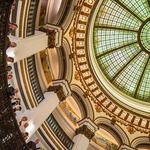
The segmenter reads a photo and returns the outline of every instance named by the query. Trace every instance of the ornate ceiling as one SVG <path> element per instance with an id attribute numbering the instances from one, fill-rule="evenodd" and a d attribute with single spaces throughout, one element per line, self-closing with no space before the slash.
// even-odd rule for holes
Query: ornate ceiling
<path id="1" fill-rule="evenodd" d="M 150 76 L 149 71 L 150 67 L 149 54 L 149 19 L 150 11 L 148 1 L 138 0 L 129 1 L 123 0 L 105 0 L 101 1 L 91 0 L 85 0 L 79 2 L 75 9 L 76 13 L 73 26 L 70 32 L 73 42 L 74 61 L 83 87 L 88 98 L 103 110 L 108 115 L 112 118 L 112 123 L 117 121 L 125 125 L 134 132 L 135 129 L 143 132 L 148 133 L 150 129 L 149 118 L 150 105 L 144 101 L 148 101 L 150 95 L 149 88 L 149 84 Z"/>

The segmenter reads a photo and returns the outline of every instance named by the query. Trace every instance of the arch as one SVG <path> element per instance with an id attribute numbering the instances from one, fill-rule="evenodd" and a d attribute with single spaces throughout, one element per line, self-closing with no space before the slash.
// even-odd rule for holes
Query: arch
<path id="1" fill-rule="evenodd" d="M 136 149 L 142 147 L 146 148 L 150 148 L 150 138 L 145 136 L 140 136 L 142 137 L 135 138 L 131 143 L 131 147 L 135 148 Z"/>
<path id="2" fill-rule="evenodd" d="M 84 93 L 81 88 L 77 85 L 73 84 L 74 85 L 71 85 L 72 96 L 76 102 L 81 111 L 82 119 L 85 118 L 90 118 L 92 121 L 94 118 L 94 112 L 91 104 L 89 100 L 83 96 L 84 94 Z"/>
<path id="3" fill-rule="evenodd" d="M 59 74 L 58 79 L 65 79 L 69 81 L 67 82 L 70 82 L 72 78 L 73 70 L 73 64 L 72 59 L 69 58 L 69 56 L 71 53 L 71 48 L 69 43 L 67 39 L 65 38 L 64 37 L 62 44 L 62 46 L 61 47 L 57 49 L 58 56 L 59 58 L 58 57 L 59 61 Z"/>
<path id="4" fill-rule="evenodd" d="M 120 144 L 130 145 L 130 143 L 129 139 L 127 135 L 120 126 L 116 124 L 114 125 L 110 122 L 112 121 L 107 118 L 101 117 L 99 117 L 94 121 L 96 125 L 100 128 L 102 128 L 108 132 L 115 138 L 118 143 L 118 144 L 122 145 Z"/>
<path id="5" fill-rule="evenodd" d="M 74 7 L 77 5 L 78 1 L 79 0 L 72 0 L 74 1 L 68 0 L 66 1 L 68 2 L 67 5 L 65 7 L 62 18 L 61 17 L 61 21 L 60 19 L 59 22 L 57 24 L 61 25 L 64 31 L 65 33 L 69 27 L 71 23 L 73 18 L 74 18 L 74 12 L 75 14 Z M 61 12 L 60 12 L 61 14 L 63 13 Z"/>

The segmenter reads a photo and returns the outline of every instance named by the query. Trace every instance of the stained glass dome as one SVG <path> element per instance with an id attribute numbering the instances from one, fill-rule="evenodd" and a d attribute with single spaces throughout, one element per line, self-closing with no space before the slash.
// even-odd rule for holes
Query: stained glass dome
<path id="1" fill-rule="evenodd" d="M 95 20 L 93 32 L 93 40 L 95 56 L 100 69 L 109 81 L 111 85 L 115 86 L 121 92 L 136 99 L 144 101 L 150 102 L 150 1 L 148 0 L 103 0 L 100 6 Z"/>

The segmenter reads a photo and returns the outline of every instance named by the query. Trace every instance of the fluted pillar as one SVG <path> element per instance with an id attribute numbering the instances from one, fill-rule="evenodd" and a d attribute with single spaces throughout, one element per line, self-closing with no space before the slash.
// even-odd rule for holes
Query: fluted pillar
<path id="1" fill-rule="evenodd" d="M 76 135 L 73 139 L 74 145 L 72 150 L 87 150 L 88 147 L 91 139 L 92 139 L 95 134 L 96 129 L 97 131 L 97 126 L 89 119 L 85 119 L 78 123 L 80 126 L 76 131 Z"/>

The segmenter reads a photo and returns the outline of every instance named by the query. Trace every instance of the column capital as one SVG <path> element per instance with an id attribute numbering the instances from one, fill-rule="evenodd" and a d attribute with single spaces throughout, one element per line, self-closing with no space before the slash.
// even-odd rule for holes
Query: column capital
<path id="1" fill-rule="evenodd" d="M 85 135 L 88 139 L 93 139 L 91 138 L 95 135 L 95 131 L 99 130 L 98 129 L 98 128 L 95 123 L 94 125 L 94 122 L 91 122 L 93 121 L 88 118 L 86 118 L 78 122 L 78 124 L 80 127 L 76 130 L 76 134 L 81 134 Z"/>
<path id="2" fill-rule="evenodd" d="M 54 91 L 57 95 L 60 101 L 62 101 L 66 99 L 66 97 L 70 96 L 71 95 L 71 91 L 68 83 L 66 80 L 54 80 L 56 81 L 52 81 L 53 86 L 48 87 L 47 91 Z"/>
<path id="3" fill-rule="evenodd" d="M 59 100 L 62 101 L 66 99 L 66 97 L 64 93 L 63 88 L 61 85 L 56 85 L 58 86 L 52 86 L 48 87 L 47 91 L 50 92 L 50 91 L 54 91 L 57 95 Z"/>
<path id="4" fill-rule="evenodd" d="M 120 150 L 135 150 L 135 149 L 126 145 L 121 145 L 119 149 Z"/>
<path id="5" fill-rule="evenodd" d="M 78 124 L 80 127 L 84 125 L 86 125 L 91 131 L 95 133 L 98 129 L 97 125 L 89 118 L 85 118 L 85 119 L 79 121 Z"/>
<path id="6" fill-rule="evenodd" d="M 77 134 L 75 135 L 82 134 L 89 139 L 89 140 L 93 138 L 94 134 L 95 135 L 93 131 L 90 130 L 87 126 L 88 125 L 82 125 L 81 127 L 77 128 L 75 132 Z"/>
<path id="7" fill-rule="evenodd" d="M 45 24 L 47 25 L 42 26 L 39 30 L 46 33 L 48 36 L 48 48 L 61 47 L 62 43 L 62 41 L 63 29 L 60 27 L 55 25 L 49 24 Z"/>

